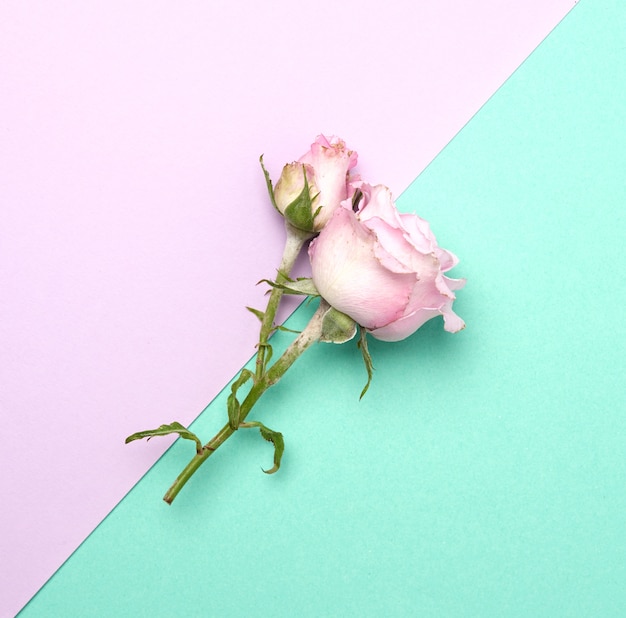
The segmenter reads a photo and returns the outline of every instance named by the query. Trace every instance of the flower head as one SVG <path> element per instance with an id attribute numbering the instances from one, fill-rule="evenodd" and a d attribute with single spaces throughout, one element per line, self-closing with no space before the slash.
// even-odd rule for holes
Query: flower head
<path id="1" fill-rule="evenodd" d="M 438 315 L 444 316 L 444 329 L 455 333 L 464 327 L 464 321 L 453 312 L 454 291 L 462 287 L 466 281 L 447 277 L 444 273 L 451 269 L 458 261 L 453 254 L 439 247 L 428 223 L 416 215 L 401 214 L 397 211 L 388 188 L 382 185 L 372 186 L 359 181 L 358 185 L 363 194 L 363 200 L 357 212 L 353 211 L 349 199 L 338 209 L 309 249 L 313 280 L 322 297 L 334 307 L 344 313 L 369 330 L 374 337 L 387 341 L 397 341 L 408 337 L 428 320 Z"/>
<path id="2" fill-rule="evenodd" d="M 344 141 L 335 136 L 327 137 L 320 135 L 305 154 L 296 162 L 286 164 L 274 190 L 274 200 L 276 207 L 293 226 L 312 233 L 320 231 L 328 221 L 336 209 L 340 207 L 341 202 L 352 195 L 354 189 L 350 183 L 349 173 L 357 164 L 357 152 L 348 149 Z"/>

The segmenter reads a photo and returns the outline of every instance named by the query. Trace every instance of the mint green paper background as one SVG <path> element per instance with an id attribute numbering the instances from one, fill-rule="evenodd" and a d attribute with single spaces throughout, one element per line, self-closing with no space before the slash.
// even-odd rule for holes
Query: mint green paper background
<path id="1" fill-rule="evenodd" d="M 455 306 L 469 327 L 457 336 L 445 333 L 436 319 L 411 338 L 398 344 L 371 343 L 376 372 L 370 392 L 358 402 L 365 373 L 354 345 L 316 347 L 296 364 L 279 387 L 265 397 L 256 414 L 268 425 L 285 433 L 287 448 L 280 473 L 267 478 L 259 469 L 271 465 L 271 447 L 254 431 L 242 431 L 197 474 L 170 509 L 159 499 L 193 452 L 191 444 L 178 441 L 71 557 L 22 612 L 21 616 L 476 616 L 614 616 L 626 614 L 626 497 L 625 281 L 622 255 L 626 234 L 625 145 L 626 10 L 621 2 L 588 0 L 579 4 L 399 200 L 401 210 L 416 211 L 429 220 L 441 243 L 462 257 L 455 274 L 469 278 Z M 192 427 L 206 438 L 224 422 L 226 394 L 222 392 Z M 312 309 L 303 307 L 290 320 L 292 328 L 301 326 Z"/>

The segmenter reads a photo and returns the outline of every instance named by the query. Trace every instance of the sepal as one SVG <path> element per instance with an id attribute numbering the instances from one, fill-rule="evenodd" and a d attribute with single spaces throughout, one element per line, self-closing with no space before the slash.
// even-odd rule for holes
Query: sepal
<path id="1" fill-rule="evenodd" d="M 261 155 L 259 159 L 260 164 L 264 175 L 269 196 L 272 204 L 277 211 L 281 214 L 279 209 L 276 203 L 274 191 L 271 178 L 269 173 L 264 166 L 263 157 L 265 155 Z"/>
<path id="2" fill-rule="evenodd" d="M 333 307 L 330 307 L 323 316 L 322 323 L 322 333 L 320 337 L 320 342 L 334 343 L 339 344 L 344 343 L 353 339 L 356 333 L 356 329 L 357 325 L 355 321 L 347 315 L 339 311 Z"/>
<path id="3" fill-rule="evenodd" d="M 320 193 L 311 196 L 310 188 L 305 165 L 302 165 L 303 181 L 303 187 L 300 193 L 284 210 L 284 217 L 288 220 L 290 224 L 299 229 L 308 232 L 314 231 L 314 220 L 320 209 L 313 210 L 313 203 Z"/>

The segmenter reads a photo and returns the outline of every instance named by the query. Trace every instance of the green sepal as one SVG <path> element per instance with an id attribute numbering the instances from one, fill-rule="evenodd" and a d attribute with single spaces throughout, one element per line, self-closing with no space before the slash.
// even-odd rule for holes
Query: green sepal
<path id="1" fill-rule="evenodd" d="M 264 364 L 267 365 L 270 361 L 273 355 L 273 349 L 270 343 L 265 343 L 263 344 L 257 344 L 260 346 L 264 347 L 266 351 L 264 360 Z"/>
<path id="2" fill-rule="evenodd" d="M 274 450 L 273 467 L 268 470 L 262 469 L 267 474 L 273 474 L 279 469 L 284 449 L 284 441 L 282 433 L 271 430 L 258 421 L 252 421 L 248 422 L 240 423 L 240 427 L 247 428 L 258 427 L 263 438 L 268 441 L 274 443 Z"/>
<path id="3" fill-rule="evenodd" d="M 323 207 L 324 206 L 320 205 L 313 214 L 313 221 L 318 216 L 321 211 Z M 317 197 L 317 196 L 318 195 L 314 196 Z"/>
<path id="4" fill-rule="evenodd" d="M 247 369 L 243 369 L 239 377 L 231 386 L 231 393 L 228 397 L 227 402 L 227 407 L 229 423 L 230 427 L 235 430 L 239 427 L 241 421 L 240 414 L 240 405 L 236 396 L 238 389 L 250 379 L 254 377 L 253 373 Z"/>
<path id="5" fill-rule="evenodd" d="M 310 189 L 304 164 L 303 165 L 304 186 L 301 192 L 284 210 L 284 217 L 296 228 L 309 232 L 314 231 L 314 217 L 312 204 L 319 194 L 317 194 L 312 198 L 310 194 Z"/>
<path id="6" fill-rule="evenodd" d="M 282 214 L 278 208 L 275 199 L 274 191 L 270 175 L 269 174 L 264 165 L 263 158 L 264 155 L 261 155 L 259 159 L 260 164 L 262 168 L 264 175 L 269 196 L 272 204 L 277 211 L 282 215 Z"/>
<path id="7" fill-rule="evenodd" d="M 284 277 L 287 281 L 283 282 L 272 281 L 267 279 L 263 279 L 258 283 L 266 283 L 272 287 L 282 290 L 285 294 L 298 295 L 303 295 L 315 297 L 319 296 L 319 293 L 314 284 L 312 278 L 298 278 L 295 281 Z"/>
<path id="8" fill-rule="evenodd" d="M 319 341 L 323 342 L 341 344 L 353 339 L 356 333 L 356 322 L 347 315 L 339 311 L 331 306 L 324 315 L 322 322 L 322 333 Z"/>
<path id="9" fill-rule="evenodd" d="M 246 309 L 255 315 L 259 320 L 259 321 L 263 322 L 265 315 L 265 313 L 257 309 L 247 306 L 246 305 Z"/>
<path id="10" fill-rule="evenodd" d="M 165 424 L 156 429 L 137 432 L 127 437 L 125 441 L 126 444 L 139 439 L 147 438 L 148 440 L 155 436 L 163 436 L 177 433 L 181 438 L 191 440 L 196 443 L 196 450 L 199 455 L 202 451 L 202 444 L 200 440 L 196 435 L 181 424 L 177 422 L 174 422 L 168 425 Z"/>
<path id="11" fill-rule="evenodd" d="M 366 329 L 361 326 L 360 329 L 360 339 L 357 344 L 361 351 L 365 365 L 368 377 L 367 382 L 360 395 L 359 400 L 363 397 L 369 388 L 373 375 L 373 371 L 374 369 L 371 357 L 369 353 L 366 337 L 367 333 Z"/>

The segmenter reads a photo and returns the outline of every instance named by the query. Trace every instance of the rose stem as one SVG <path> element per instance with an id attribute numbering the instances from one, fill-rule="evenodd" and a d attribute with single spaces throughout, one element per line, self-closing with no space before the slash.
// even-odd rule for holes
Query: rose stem
<path id="1" fill-rule="evenodd" d="M 255 383 L 261 380 L 265 371 L 267 342 L 271 334 L 277 310 L 284 291 L 277 287 L 272 287 L 266 310 L 262 319 L 257 354 L 255 375 L 254 379 Z M 276 278 L 276 283 L 285 283 L 289 276 L 303 245 L 313 234 L 301 231 L 285 221 L 287 237 L 283 254 Z"/>
<path id="2" fill-rule="evenodd" d="M 264 392 L 270 387 L 277 383 L 287 370 L 303 352 L 321 337 L 323 317 L 330 306 L 323 300 L 308 324 L 277 361 L 253 386 L 241 405 L 240 410 L 240 422 L 243 422 L 252 408 Z M 235 431 L 228 422 L 194 457 L 180 474 L 164 496 L 164 501 L 171 504 L 182 488 L 196 471 Z"/>
<path id="3" fill-rule="evenodd" d="M 266 310 L 262 318 L 258 345 L 254 383 L 248 395 L 241 406 L 241 420 L 243 421 L 256 401 L 269 386 L 268 377 L 265 372 L 267 343 L 272 331 L 275 317 L 284 290 L 274 286 L 271 291 Z M 226 424 L 202 449 L 190 462 L 181 473 L 165 495 L 164 500 L 170 505 L 178 493 L 203 462 L 226 440 L 235 432 L 230 425 Z M 311 234 L 298 230 L 285 221 L 286 231 L 286 239 L 285 246 L 276 278 L 277 283 L 284 283 L 289 275 L 304 243 L 310 238 Z M 283 359 L 297 342 L 297 338 L 284 354 Z M 301 352 L 300 350 L 289 363 L 289 366 Z M 287 367 L 277 376 L 276 381 L 282 376 Z M 272 369 L 279 365 L 281 358 Z"/>

